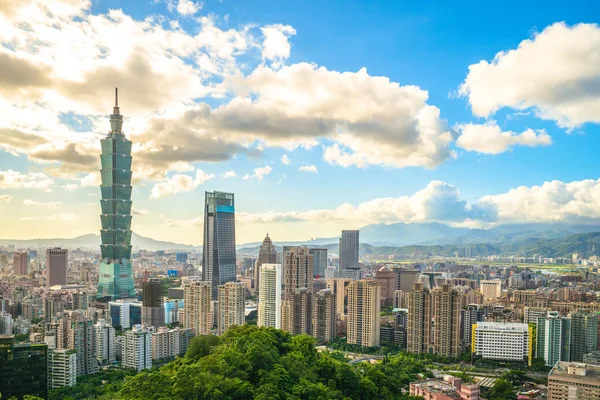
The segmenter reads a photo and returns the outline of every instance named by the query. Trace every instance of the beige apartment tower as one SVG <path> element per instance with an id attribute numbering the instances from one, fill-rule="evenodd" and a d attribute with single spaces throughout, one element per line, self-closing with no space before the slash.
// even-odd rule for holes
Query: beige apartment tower
<path id="1" fill-rule="evenodd" d="M 464 301 L 462 296 L 448 284 L 443 284 L 439 287 L 434 289 L 431 293 L 432 298 L 433 318 L 435 325 L 433 331 L 433 341 L 436 354 L 448 357 L 458 358 L 461 352 L 460 331 L 460 312 Z"/>
<path id="2" fill-rule="evenodd" d="M 407 326 L 407 351 L 410 353 L 420 354 L 426 352 L 431 341 L 431 297 L 427 288 L 420 281 L 413 284 L 412 291 L 406 295 L 406 299 L 408 311 Z"/>
<path id="3" fill-rule="evenodd" d="M 67 285 L 68 263 L 68 250 L 59 248 L 46 249 L 46 286 L 49 287 L 57 285 Z"/>
<path id="4" fill-rule="evenodd" d="M 337 316 L 341 318 L 348 313 L 348 287 L 352 281 L 351 279 L 347 278 L 330 278 L 326 280 L 327 289 L 331 289 L 336 299 L 336 310 Z"/>
<path id="5" fill-rule="evenodd" d="M 379 346 L 380 340 L 380 304 L 381 290 L 380 285 L 371 280 L 360 280 L 351 282 L 348 288 L 348 309 L 347 342 L 350 344 L 356 344 L 365 347 L 372 347 Z"/>
<path id="6" fill-rule="evenodd" d="M 218 317 L 217 322 L 218 334 L 223 334 L 231 327 L 237 325 L 243 325 L 245 322 L 245 293 L 246 289 L 244 283 L 240 282 L 228 282 L 218 287 L 218 301 L 217 305 L 218 311 Z"/>
<path id="7" fill-rule="evenodd" d="M 193 329 L 196 335 L 204 335 L 209 334 L 212 327 L 211 298 L 211 282 L 207 281 L 201 281 L 193 280 L 184 283 L 184 304 L 183 323 L 184 327 Z"/>
<path id="8" fill-rule="evenodd" d="M 330 289 L 322 289 L 314 295 L 313 300 L 314 305 L 313 309 L 312 328 L 312 335 L 316 338 L 318 343 L 324 343 L 332 341 L 336 338 L 336 325 L 337 321 L 336 314 L 336 305 L 334 292 Z"/>

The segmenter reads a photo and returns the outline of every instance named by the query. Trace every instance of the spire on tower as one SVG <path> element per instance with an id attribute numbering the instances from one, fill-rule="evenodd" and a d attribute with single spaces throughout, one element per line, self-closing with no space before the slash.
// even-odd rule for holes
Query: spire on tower
<path id="1" fill-rule="evenodd" d="M 113 114 L 120 114 L 120 110 L 118 104 L 118 88 L 115 88 L 115 105 L 113 109 Z"/>

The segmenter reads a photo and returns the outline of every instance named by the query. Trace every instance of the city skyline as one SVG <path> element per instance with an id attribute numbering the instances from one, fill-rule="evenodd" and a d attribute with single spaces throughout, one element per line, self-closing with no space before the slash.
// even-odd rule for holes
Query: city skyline
<path id="1" fill-rule="evenodd" d="M 310 3 L 301 6 L 268 3 L 167 1 L 115 3 L 111 1 L 61 0 L 50 10 L 40 2 L 24 1 L 9 11 L 0 8 L 0 55 L 8 67 L 0 86 L 0 214 L 7 220 L 2 238 L 13 239 L 78 236 L 98 231 L 98 142 L 105 134 L 106 111 L 112 104 L 109 92 L 118 85 L 128 114 L 126 135 L 134 142 L 134 231 L 145 237 L 201 245 L 202 217 L 196 206 L 204 191 L 234 192 L 238 196 L 236 230 L 238 243 L 257 242 L 265 230 L 279 241 L 337 236 L 342 229 L 358 229 L 370 223 L 441 222 L 452 226 L 487 227 L 510 222 L 600 223 L 599 166 L 593 151 L 600 143 L 597 112 L 598 95 L 588 83 L 600 75 L 591 57 L 600 42 L 600 28 L 590 16 L 597 4 L 565 9 L 552 2 L 541 13 L 536 6 L 519 4 L 519 17 L 494 4 L 483 7 L 401 4 L 386 7 L 358 2 L 340 15 L 341 2 L 329 2 L 315 18 L 305 15 Z M 475 22 L 459 27 L 454 23 L 465 15 Z M 503 17 L 511 23 L 493 25 L 490 20 Z M 36 22 L 29 31 L 23 24 L 25 20 Z M 276 193 L 277 197 L 265 198 L 257 193 Z"/>

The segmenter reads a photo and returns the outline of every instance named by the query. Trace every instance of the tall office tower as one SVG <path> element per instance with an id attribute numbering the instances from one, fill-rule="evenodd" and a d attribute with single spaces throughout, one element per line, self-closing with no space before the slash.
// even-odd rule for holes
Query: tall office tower
<path id="1" fill-rule="evenodd" d="M 48 349 L 46 344 L 37 343 L 19 344 L 15 344 L 13 335 L 0 336 L 0 392 L 4 398 L 8 399 L 14 396 L 19 399 L 23 398 L 26 395 L 33 395 L 46 399 L 48 391 L 47 370 L 47 357 Z"/>
<path id="2" fill-rule="evenodd" d="M 282 283 L 282 271 L 281 264 L 262 264 L 260 274 L 260 286 L 262 289 L 259 294 L 258 301 L 258 319 L 257 324 L 260 328 L 261 326 L 270 327 L 281 329 L 282 321 L 281 289 Z"/>
<path id="3" fill-rule="evenodd" d="M 101 140 L 101 204 L 101 251 L 102 261 L 100 265 L 97 299 L 106 302 L 122 298 L 131 298 L 135 296 L 131 259 L 131 211 L 132 207 L 131 194 L 132 190 L 131 181 L 132 176 L 131 167 L 132 161 L 131 152 L 132 142 L 126 138 L 122 130 L 123 119 L 118 104 L 118 94 L 115 90 L 115 105 L 110 118 L 111 129 L 107 136 Z"/>
<path id="4" fill-rule="evenodd" d="M 165 310 L 163 306 L 162 284 L 160 279 L 152 278 L 142 282 L 142 289 L 143 293 L 142 304 L 142 317 L 141 322 L 145 325 L 157 328 L 165 325 Z"/>
<path id="5" fill-rule="evenodd" d="M 285 261 L 284 284 L 282 310 L 282 329 L 294 334 L 310 334 L 312 327 L 312 301 L 313 279 L 313 259 L 307 247 L 292 247 L 284 255 Z"/>
<path id="6" fill-rule="evenodd" d="M 131 330 L 125 332 L 121 351 L 123 367 L 127 368 L 131 368 L 139 372 L 143 370 L 152 368 L 152 334 L 155 330 L 151 327 L 147 327 L 138 324 L 133 326 Z"/>
<path id="7" fill-rule="evenodd" d="M 21 253 L 14 253 L 13 256 L 14 275 L 24 276 L 27 275 L 28 271 L 28 254 L 27 252 L 23 252 Z"/>
<path id="8" fill-rule="evenodd" d="M 85 292 L 75 292 L 73 293 L 72 294 L 72 309 L 75 310 L 87 310 L 89 306 L 89 297 L 87 293 Z"/>
<path id="9" fill-rule="evenodd" d="M 583 355 L 596 350 L 598 343 L 598 326 L 599 318 L 598 314 L 593 313 L 581 310 L 570 314 L 571 324 L 571 357 L 570 361 L 583 362 Z"/>
<path id="10" fill-rule="evenodd" d="M 68 261 L 68 250 L 59 248 L 46 249 L 46 286 L 49 287 L 57 285 L 67 285 Z"/>
<path id="11" fill-rule="evenodd" d="M 347 342 L 350 344 L 356 344 L 365 347 L 370 347 L 379 346 L 380 340 L 380 298 L 381 290 L 380 285 L 371 280 L 353 281 L 348 287 L 348 311 Z"/>
<path id="12" fill-rule="evenodd" d="M 77 370 L 76 351 L 68 349 L 64 349 L 60 350 L 48 350 L 48 385 L 50 389 L 54 389 L 62 387 L 67 387 L 74 386 L 76 383 Z"/>
<path id="13" fill-rule="evenodd" d="M 415 282 L 412 291 L 408 293 L 406 298 L 408 311 L 407 330 L 407 351 L 411 353 L 423 353 L 427 351 L 431 342 L 431 298 L 428 288 L 427 290 L 421 282 Z"/>
<path id="14" fill-rule="evenodd" d="M 478 322 L 484 322 L 484 311 L 479 304 L 469 304 L 465 310 L 462 310 L 462 334 L 463 342 L 470 345 L 472 337 L 472 326 Z"/>
<path id="15" fill-rule="evenodd" d="M 193 329 L 196 335 L 204 335 L 209 334 L 212 327 L 211 298 L 211 283 L 204 281 L 189 281 L 184 284 L 184 304 L 183 323 L 184 327 Z"/>
<path id="16" fill-rule="evenodd" d="M 116 341 L 115 330 L 111 324 L 104 319 L 99 319 L 97 323 L 94 325 L 96 344 L 96 356 L 97 362 L 101 365 L 110 365 L 116 360 Z"/>
<path id="17" fill-rule="evenodd" d="M 392 269 L 396 272 L 397 276 L 397 284 L 396 289 L 407 293 L 411 291 L 413 287 L 413 283 L 418 282 L 419 280 L 420 273 L 418 270 L 399 268 Z"/>
<path id="18" fill-rule="evenodd" d="M 219 334 L 223 334 L 231 327 L 235 325 L 244 325 L 245 321 L 245 293 L 246 289 L 244 283 L 240 282 L 228 282 L 218 287 L 218 300 L 217 304 L 218 310 L 218 316 L 217 325 Z"/>
<path id="19" fill-rule="evenodd" d="M 327 249 L 313 248 L 308 250 L 313 259 L 313 276 L 323 278 L 325 275 L 325 271 L 328 265 Z"/>
<path id="20" fill-rule="evenodd" d="M 480 290 L 482 294 L 485 299 L 492 299 L 497 298 L 501 296 L 501 280 L 482 280 L 480 283 Z"/>
<path id="21" fill-rule="evenodd" d="M 97 373 L 99 371 L 96 356 L 96 342 L 95 331 L 92 319 L 85 317 L 84 313 L 80 311 L 71 311 L 65 313 L 59 322 L 57 340 L 57 349 L 71 349 L 77 351 L 77 375 L 85 375 Z"/>
<path id="22" fill-rule="evenodd" d="M 359 230 L 342 230 L 342 234 L 339 243 L 339 268 L 342 274 L 346 270 L 356 270 L 360 269 L 359 264 Z"/>
<path id="23" fill-rule="evenodd" d="M 461 295 L 448 284 L 442 284 L 440 287 L 436 288 L 431 292 L 432 300 L 433 319 L 435 322 L 433 339 L 435 354 L 448 357 L 459 358 L 461 351 L 460 333 L 461 329 L 460 322 L 460 314 L 462 307 L 462 300 Z"/>
<path id="24" fill-rule="evenodd" d="M 336 300 L 334 292 L 330 289 L 323 289 L 318 291 L 313 298 L 314 305 L 312 323 L 312 334 L 317 340 L 317 342 L 322 343 L 330 342 L 336 338 L 336 325 L 337 321 L 336 314 Z"/>
<path id="25" fill-rule="evenodd" d="M 272 242 L 268 234 L 267 234 L 261 246 L 260 246 L 258 258 L 255 265 L 254 270 L 255 292 L 257 297 L 260 289 L 259 285 L 260 281 L 260 269 L 261 265 L 266 263 L 271 264 L 277 263 L 277 253 L 275 245 Z"/>
<path id="26" fill-rule="evenodd" d="M 570 361 L 570 355 L 571 327 L 571 321 L 567 318 L 561 317 L 557 311 L 548 311 L 546 316 L 538 318 L 537 327 L 537 357 L 545 360 L 547 366 L 553 366 L 559 361 Z"/>
<path id="27" fill-rule="evenodd" d="M 341 317 L 348 314 L 348 287 L 353 280 L 346 278 L 331 278 L 326 280 L 327 288 L 332 290 L 336 298 L 336 313 L 338 317 Z"/>
<path id="28" fill-rule="evenodd" d="M 203 247 L 202 280 L 210 282 L 212 286 L 211 299 L 216 301 L 218 294 L 218 286 L 227 282 L 236 281 L 236 253 L 235 230 L 235 216 L 234 193 L 213 192 L 205 192 L 204 226 Z"/>

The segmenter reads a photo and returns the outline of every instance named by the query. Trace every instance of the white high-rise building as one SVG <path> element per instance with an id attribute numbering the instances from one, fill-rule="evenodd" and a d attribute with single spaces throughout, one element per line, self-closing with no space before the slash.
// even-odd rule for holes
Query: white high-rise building
<path id="1" fill-rule="evenodd" d="M 532 337 L 533 333 L 532 329 L 529 325 L 522 323 L 479 322 L 473 325 L 472 346 L 472 351 L 475 355 L 484 359 L 502 360 L 509 361 L 520 361 L 527 362 L 530 366 L 533 354 Z"/>
<path id="2" fill-rule="evenodd" d="M 48 350 L 48 385 L 51 389 L 74 386 L 76 384 L 77 368 L 77 360 L 76 351 L 71 349 L 64 349 L 60 350 Z"/>
<path id="3" fill-rule="evenodd" d="M 13 329 L 13 322 L 12 315 L 7 312 L 1 310 L 0 315 L 0 334 L 5 335 L 12 335 Z"/>
<path id="4" fill-rule="evenodd" d="M 486 299 L 492 299 L 496 298 L 501 297 L 501 286 L 502 282 L 499 280 L 482 280 L 480 283 L 480 290 L 485 300 Z"/>
<path id="5" fill-rule="evenodd" d="M 218 334 L 224 334 L 231 326 L 238 325 L 243 325 L 245 322 L 245 293 L 246 289 L 244 283 L 240 282 L 228 282 L 218 287 L 218 318 L 217 322 L 218 330 Z"/>
<path id="6" fill-rule="evenodd" d="M 261 265 L 260 276 L 260 282 L 259 286 L 261 289 L 259 293 L 258 312 L 258 320 L 257 325 L 260 327 L 265 326 L 280 329 L 282 320 L 281 315 L 281 304 L 282 268 L 281 264 L 270 264 L 266 263 Z"/>
<path id="7" fill-rule="evenodd" d="M 98 373 L 98 364 L 96 358 L 96 345 L 95 330 L 91 319 L 86 317 L 83 311 L 68 311 L 59 321 L 57 331 L 57 340 L 56 347 L 59 349 L 71 349 L 77 351 L 77 375 L 83 375 Z"/>
<path id="8" fill-rule="evenodd" d="M 189 344 L 189 340 L 193 335 L 191 328 L 179 328 L 169 329 L 166 327 L 161 327 L 152 333 L 152 359 L 155 360 L 173 358 L 178 355 L 183 355 L 187 350 Z"/>
<path id="9" fill-rule="evenodd" d="M 99 364 L 106 365 L 112 364 L 116 358 L 116 349 L 115 330 L 110 323 L 103 319 L 100 319 L 94 326 L 96 338 L 96 358 Z"/>
<path id="10" fill-rule="evenodd" d="M 154 329 L 151 327 L 135 324 L 130 331 L 125 332 L 122 347 L 121 354 L 123 366 L 127 368 L 132 368 L 139 372 L 145 369 L 150 369 L 152 366 L 152 334 Z"/>
<path id="11" fill-rule="evenodd" d="M 184 311 L 183 326 L 187 328 L 192 328 L 196 335 L 204 335 L 209 334 L 213 325 L 212 321 L 211 304 L 211 282 L 205 281 L 192 280 L 184 283 Z"/>

